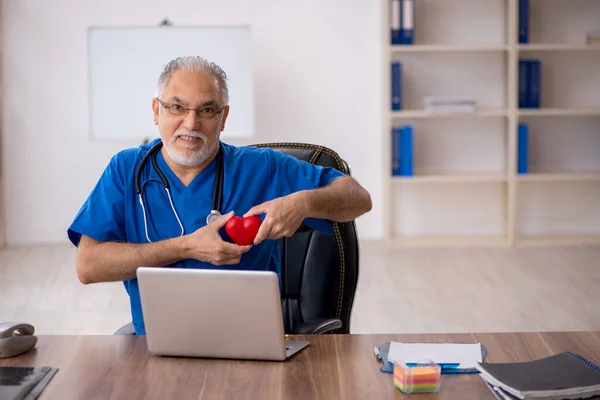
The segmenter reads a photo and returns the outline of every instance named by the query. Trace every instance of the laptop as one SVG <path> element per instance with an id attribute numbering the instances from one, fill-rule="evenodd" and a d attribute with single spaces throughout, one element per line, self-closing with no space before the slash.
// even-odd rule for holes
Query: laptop
<path id="1" fill-rule="evenodd" d="M 145 324 L 148 352 L 161 356 L 171 356 L 284 361 L 307 346 L 309 342 L 285 340 L 278 277 L 273 271 L 239 271 L 140 267 L 137 271 L 141 302 Z"/>

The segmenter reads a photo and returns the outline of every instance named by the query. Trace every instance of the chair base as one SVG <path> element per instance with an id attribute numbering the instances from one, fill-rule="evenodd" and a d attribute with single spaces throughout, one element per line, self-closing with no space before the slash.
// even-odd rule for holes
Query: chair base
<path id="1" fill-rule="evenodd" d="M 135 330 L 132 323 L 128 323 L 117 330 L 114 334 L 115 335 L 136 335 Z"/>

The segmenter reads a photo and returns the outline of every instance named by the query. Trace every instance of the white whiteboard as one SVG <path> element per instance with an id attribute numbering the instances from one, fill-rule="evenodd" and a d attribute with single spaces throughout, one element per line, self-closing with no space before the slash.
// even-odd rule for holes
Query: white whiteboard
<path id="1" fill-rule="evenodd" d="M 254 113 L 250 29 L 246 27 L 179 27 L 166 26 L 149 28 L 89 28 L 90 115 L 91 136 L 96 141 L 138 141 L 159 136 L 157 127 L 153 122 L 151 103 L 154 96 L 159 75 L 169 61 L 181 56 L 198 55 L 218 64 L 228 75 L 229 100 L 230 110 L 225 129 L 222 133 L 221 138 L 254 136 Z"/>

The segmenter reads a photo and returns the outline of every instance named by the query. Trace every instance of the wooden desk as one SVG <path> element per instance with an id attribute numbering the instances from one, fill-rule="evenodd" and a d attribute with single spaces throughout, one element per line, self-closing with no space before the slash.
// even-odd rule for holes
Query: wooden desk
<path id="1" fill-rule="evenodd" d="M 394 387 L 392 375 L 380 372 L 372 348 L 387 341 L 462 342 L 480 342 L 488 348 L 487 362 L 510 362 L 531 360 L 566 351 L 574 352 L 596 363 L 600 363 L 600 332 L 569 333 L 445 334 L 401 335 L 330 335 L 293 337 L 311 342 L 310 346 L 286 362 L 263 362 L 156 357 L 148 354 L 144 337 L 126 336 L 40 336 L 38 344 L 33 351 L 15 358 L 0 360 L 0 365 L 58 367 L 59 371 L 43 392 L 40 399 L 196 399 L 202 398 L 251 399 L 402 399 L 406 397 Z M 478 375 L 444 375 L 440 394 L 420 394 L 417 399 L 495 399 Z"/>

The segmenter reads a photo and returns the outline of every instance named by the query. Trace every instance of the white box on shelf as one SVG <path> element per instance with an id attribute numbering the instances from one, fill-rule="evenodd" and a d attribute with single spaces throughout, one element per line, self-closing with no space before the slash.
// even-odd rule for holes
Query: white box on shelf
<path id="1" fill-rule="evenodd" d="M 592 31 L 587 33 L 587 44 L 592 45 L 599 45 L 600 43 L 600 31 Z"/>
<path id="2" fill-rule="evenodd" d="M 460 105 L 462 104 L 454 105 L 449 104 L 445 105 L 428 105 L 426 104 L 424 108 L 425 111 L 435 113 L 435 112 L 442 113 L 475 113 L 476 109 L 475 105 Z"/>
<path id="3" fill-rule="evenodd" d="M 455 97 L 424 97 L 424 110 L 430 112 L 443 112 L 474 113 L 476 110 L 476 100 L 472 99 Z"/>

